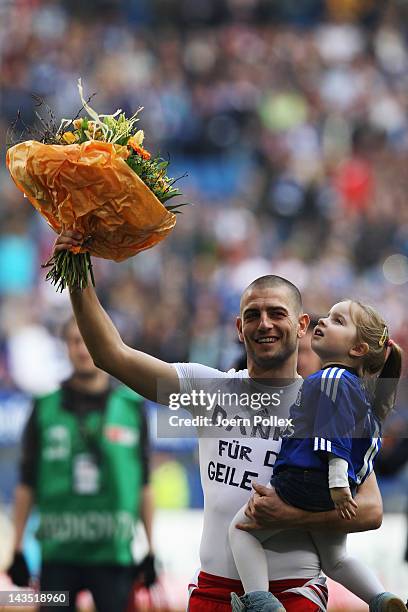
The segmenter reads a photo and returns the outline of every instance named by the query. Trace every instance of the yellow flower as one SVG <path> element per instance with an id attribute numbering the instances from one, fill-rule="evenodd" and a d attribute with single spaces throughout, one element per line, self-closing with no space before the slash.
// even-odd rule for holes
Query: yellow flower
<path id="1" fill-rule="evenodd" d="M 76 142 L 78 138 L 73 132 L 67 131 L 62 135 L 62 139 L 68 144 L 72 144 Z"/>
<path id="2" fill-rule="evenodd" d="M 144 134 L 143 130 L 138 130 L 128 141 L 128 145 L 133 147 L 136 146 L 140 147 L 143 143 L 144 139 Z"/>

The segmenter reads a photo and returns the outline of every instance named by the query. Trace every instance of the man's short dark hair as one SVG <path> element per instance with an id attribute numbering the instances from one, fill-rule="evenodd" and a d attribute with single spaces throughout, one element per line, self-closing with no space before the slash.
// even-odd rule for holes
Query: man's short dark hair
<path id="1" fill-rule="evenodd" d="M 302 298 L 299 289 L 290 281 L 282 277 L 275 275 L 265 275 L 254 280 L 244 291 L 241 298 L 241 306 L 242 304 L 242 299 L 247 292 L 253 289 L 262 289 L 283 287 L 290 293 L 293 305 L 298 313 L 303 312 L 303 307 Z"/>

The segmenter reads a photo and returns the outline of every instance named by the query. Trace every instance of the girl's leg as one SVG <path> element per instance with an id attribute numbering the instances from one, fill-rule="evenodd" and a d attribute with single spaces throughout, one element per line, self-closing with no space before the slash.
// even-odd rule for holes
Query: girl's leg
<path id="1" fill-rule="evenodd" d="M 356 559 L 348 555 L 347 550 L 347 536 L 343 534 L 338 534 L 326 531 L 312 531 L 311 535 L 319 554 L 321 563 L 322 570 L 331 578 L 345 587 L 350 591 L 367 603 L 369 603 L 377 596 L 385 591 L 384 587 L 372 571 L 362 563 Z"/>
<path id="2" fill-rule="evenodd" d="M 256 536 L 241 530 L 234 527 L 238 523 L 244 523 L 248 520 L 244 514 L 245 506 L 237 512 L 231 523 L 229 530 L 229 539 L 235 563 L 246 593 L 253 591 L 268 591 L 269 587 L 268 572 L 268 568 L 265 551 L 261 543 L 269 539 L 276 532 L 266 531 L 257 531 Z"/>

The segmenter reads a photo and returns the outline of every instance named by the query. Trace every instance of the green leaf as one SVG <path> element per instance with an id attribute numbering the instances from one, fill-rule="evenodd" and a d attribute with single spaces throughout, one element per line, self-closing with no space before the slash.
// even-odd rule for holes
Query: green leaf
<path id="1" fill-rule="evenodd" d="M 177 204 L 177 205 L 166 206 L 167 210 L 175 212 L 177 212 L 177 208 L 178 209 L 185 206 L 190 205 L 192 205 L 188 202 L 184 202 L 186 203 Z"/>

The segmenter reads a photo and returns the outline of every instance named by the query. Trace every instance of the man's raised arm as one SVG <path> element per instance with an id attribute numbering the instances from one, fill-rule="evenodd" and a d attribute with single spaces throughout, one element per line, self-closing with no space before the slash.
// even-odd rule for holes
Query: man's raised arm
<path id="1" fill-rule="evenodd" d="M 248 531 L 279 528 L 328 529 L 340 532 L 347 533 L 371 530 L 380 528 L 382 520 L 382 501 L 374 472 L 372 472 L 365 482 L 359 487 L 355 500 L 358 505 L 356 516 L 350 520 L 340 518 L 335 510 L 324 512 L 308 512 L 289 505 L 282 501 L 273 488 L 269 488 L 259 485 L 254 485 L 256 493 L 251 498 L 246 511 L 249 522 L 239 525 L 241 529 Z"/>
<path id="2" fill-rule="evenodd" d="M 158 385 L 165 388 L 167 393 L 179 392 L 179 383 L 176 371 L 170 364 L 131 348 L 124 343 L 113 323 L 101 305 L 93 288 L 89 287 L 82 291 L 73 291 L 70 295 L 75 317 L 82 336 L 96 366 L 113 376 L 148 399 L 158 401 Z M 54 248 L 55 253 L 81 244 L 82 237 L 79 233 L 66 230 L 57 238 Z"/>

